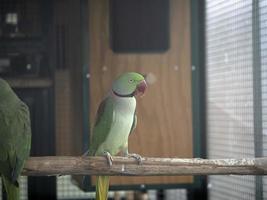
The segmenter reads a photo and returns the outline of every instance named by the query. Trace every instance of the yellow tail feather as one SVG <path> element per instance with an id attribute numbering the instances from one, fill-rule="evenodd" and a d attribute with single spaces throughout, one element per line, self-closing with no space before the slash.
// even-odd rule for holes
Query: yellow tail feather
<path id="1" fill-rule="evenodd" d="M 10 200 L 19 200 L 19 187 L 13 183 L 3 176 L 2 177 L 2 178 L 5 188 L 7 195 L 7 199 Z"/>
<path id="2" fill-rule="evenodd" d="M 109 176 L 99 176 L 97 177 L 96 188 L 96 200 L 107 200 L 108 195 L 109 183 Z"/>

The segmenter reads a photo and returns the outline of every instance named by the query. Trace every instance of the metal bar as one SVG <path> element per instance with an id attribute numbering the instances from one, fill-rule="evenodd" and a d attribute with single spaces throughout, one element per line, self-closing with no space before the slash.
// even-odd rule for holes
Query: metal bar
<path id="1" fill-rule="evenodd" d="M 82 98 L 83 105 L 83 152 L 85 152 L 89 147 L 89 135 L 88 135 L 90 131 L 89 128 L 89 58 L 89 33 L 89 9 L 88 4 L 89 4 L 88 0 L 81 0 L 80 7 L 81 5 L 81 15 L 81 44 L 82 72 L 82 81 L 83 81 L 82 85 L 83 93 L 82 91 L 83 99 Z"/>
<path id="2" fill-rule="evenodd" d="M 252 15 L 252 21 L 253 51 L 253 95 L 254 123 L 254 143 L 255 157 L 262 157 L 263 152 L 262 133 L 262 100 L 261 87 L 262 89 L 261 82 L 261 60 L 260 37 L 260 30 L 259 7 L 259 1 L 257 0 L 253 0 Z M 261 176 L 256 176 L 255 178 L 256 190 L 255 192 L 257 200 L 263 199 L 263 181 Z"/>

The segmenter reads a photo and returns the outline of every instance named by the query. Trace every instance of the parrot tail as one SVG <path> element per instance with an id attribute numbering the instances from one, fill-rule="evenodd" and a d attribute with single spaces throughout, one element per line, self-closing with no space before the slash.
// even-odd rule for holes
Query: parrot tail
<path id="1" fill-rule="evenodd" d="M 2 178 L 4 185 L 7 195 L 7 200 L 19 200 L 19 187 L 17 182 L 15 183 L 13 183 L 9 180 L 3 176 L 2 177 Z"/>
<path id="2" fill-rule="evenodd" d="M 109 183 L 109 176 L 97 176 L 96 187 L 96 200 L 107 200 L 108 195 Z"/>

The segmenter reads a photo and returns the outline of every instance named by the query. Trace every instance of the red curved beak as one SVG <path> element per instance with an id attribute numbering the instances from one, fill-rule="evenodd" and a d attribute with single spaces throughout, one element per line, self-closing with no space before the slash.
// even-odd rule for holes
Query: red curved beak
<path id="1" fill-rule="evenodd" d="M 140 93 L 140 96 L 143 96 L 147 87 L 147 84 L 145 80 L 144 80 L 138 84 L 137 87 L 137 92 L 136 92 L 138 96 Z"/>

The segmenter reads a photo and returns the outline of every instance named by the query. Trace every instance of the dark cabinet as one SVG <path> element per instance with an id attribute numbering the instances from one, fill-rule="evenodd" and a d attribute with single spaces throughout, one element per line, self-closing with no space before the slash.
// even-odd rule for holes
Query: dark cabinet
<path id="1" fill-rule="evenodd" d="M 29 106 L 31 115 L 32 137 L 31 156 L 51 156 L 55 155 L 55 145 L 54 122 L 54 106 L 53 89 L 49 88 L 40 88 L 34 89 L 30 88 L 24 89 L 17 89 L 15 90 L 19 97 Z M 28 177 L 28 199 L 30 200 L 39 199 L 37 200 L 48 199 L 56 199 L 56 177 Z"/>

